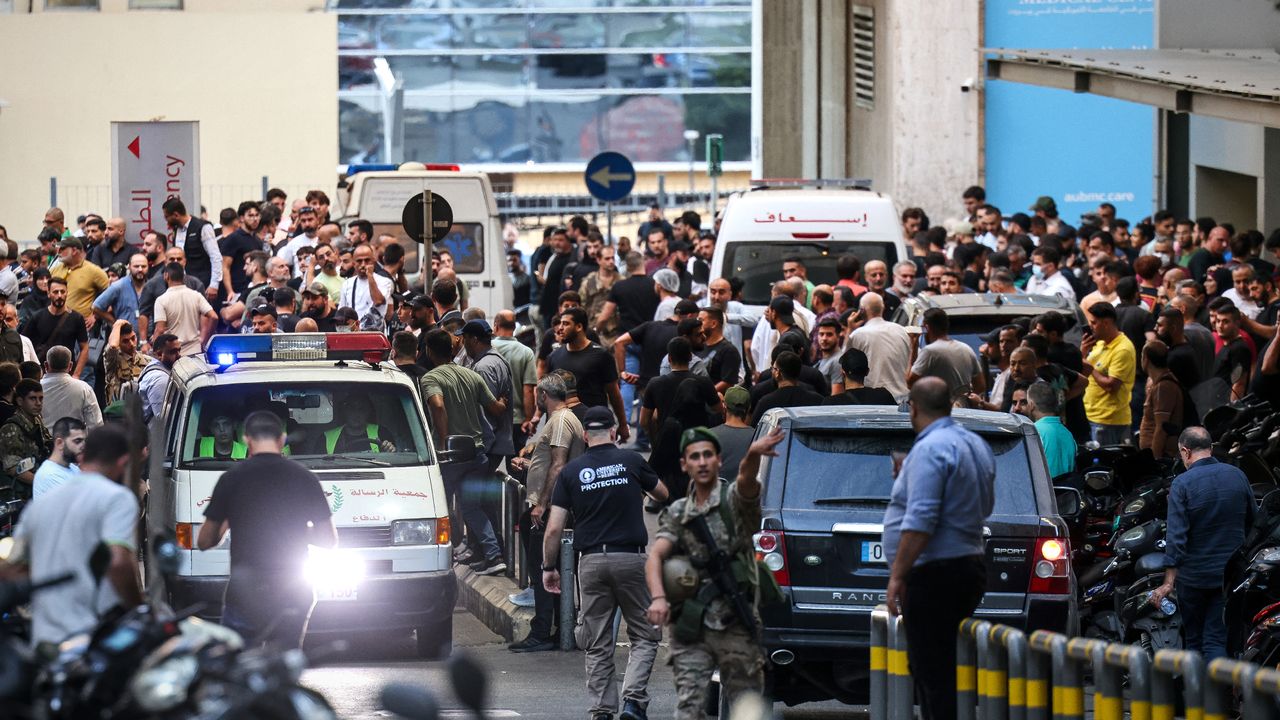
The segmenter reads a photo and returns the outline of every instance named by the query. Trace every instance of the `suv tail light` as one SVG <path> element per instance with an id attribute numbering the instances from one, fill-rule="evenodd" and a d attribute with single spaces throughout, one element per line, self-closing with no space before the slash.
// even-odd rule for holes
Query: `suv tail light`
<path id="1" fill-rule="evenodd" d="M 1028 585 L 1028 592 L 1034 594 L 1066 594 L 1070 592 L 1070 546 L 1067 538 L 1043 537 L 1036 540 L 1032 572 Z"/>
<path id="2" fill-rule="evenodd" d="M 757 560 L 763 562 L 766 567 L 773 572 L 776 582 L 781 586 L 790 586 L 789 571 L 786 564 L 786 558 L 785 537 L 783 531 L 764 531 L 756 533 L 753 537 Z"/>

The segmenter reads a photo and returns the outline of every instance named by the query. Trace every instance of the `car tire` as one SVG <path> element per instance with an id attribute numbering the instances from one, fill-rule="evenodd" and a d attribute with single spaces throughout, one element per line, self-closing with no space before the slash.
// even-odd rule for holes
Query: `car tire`
<path id="1" fill-rule="evenodd" d="M 450 656 L 452 649 L 452 636 L 453 620 L 451 612 L 446 618 L 433 624 L 416 628 L 416 653 L 419 658 L 425 660 L 444 660 Z"/>

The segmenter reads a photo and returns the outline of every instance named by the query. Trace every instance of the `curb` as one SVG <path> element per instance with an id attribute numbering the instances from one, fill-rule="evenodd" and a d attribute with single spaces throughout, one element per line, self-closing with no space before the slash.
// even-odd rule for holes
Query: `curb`
<path id="1" fill-rule="evenodd" d="M 465 566 L 456 566 L 454 571 L 459 583 L 459 604 L 470 612 L 492 631 L 510 642 L 526 637 L 530 631 L 530 624 L 534 614 L 533 609 L 517 607 L 508 599 L 508 595 L 521 591 L 512 580 L 503 575 L 493 576 L 479 575 Z"/>

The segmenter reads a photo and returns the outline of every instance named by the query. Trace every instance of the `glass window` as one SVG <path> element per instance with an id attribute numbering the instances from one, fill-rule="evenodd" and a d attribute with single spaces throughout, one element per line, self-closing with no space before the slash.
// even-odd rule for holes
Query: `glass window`
<path id="1" fill-rule="evenodd" d="M 742 294 L 742 302 L 752 305 L 767 305 L 771 297 L 771 285 L 781 277 L 783 258 L 795 255 L 802 258 L 806 264 L 809 280 L 815 284 L 835 284 L 839 279 L 835 271 L 836 259 L 845 253 L 854 254 L 865 263 L 871 260 L 884 260 L 890 268 L 896 261 L 896 250 L 891 242 L 850 242 L 797 240 L 781 235 L 783 242 L 727 242 L 723 270 L 723 277 L 740 277 L 745 283 Z"/>
<path id="2" fill-rule="evenodd" d="M 802 508 L 821 505 L 833 507 L 863 503 L 887 505 L 893 485 L 893 453 L 901 453 L 904 457 L 911 449 L 916 435 L 910 431 L 879 431 L 862 428 L 848 431 L 800 431 L 793 433 L 788 450 L 786 483 L 783 501 L 785 508 Z M 984 433 L 981 437 L 988 442 L 996 458 L 995 503 L 993 514 L 1003 515 L 1037 514 L 1025 438 L 1019 434 Z M 848 468 L 847 472 L 836 474 L 829 472 L 832 467 Z M 823 482 L 813 482 L 813 478 L 823 478 Z"/>
<path id="3" fill-rule="evenodd" d="M 99 0 L 45 0 L 45 10 L 99 10 Z"/>
<path id="4" fill-rule="evenodd" d="M 234 384 L 203 388 L 193 393 L 182 444 L 183 467 L 226 468 L 240 452 L 235 444 L 243 444 L 243 419 L 254 410 L 270 410 L 287 419 L 287 448 L 291 457 L 312 469 L 367 467 L 371 465 L 409 466 L 430 463 L 423 427 L 409 388 L 391 383 L 363 383 L 338 389 L 323 383 L 274 383 L 270 385 Z M 372 428 L 376 441 L 368 439 Z"/>
<path id="5" fill-rule="evenodd" d="M 183 0 L 129 0 L 128 7 L 131 10 L 183 10 Z"/>

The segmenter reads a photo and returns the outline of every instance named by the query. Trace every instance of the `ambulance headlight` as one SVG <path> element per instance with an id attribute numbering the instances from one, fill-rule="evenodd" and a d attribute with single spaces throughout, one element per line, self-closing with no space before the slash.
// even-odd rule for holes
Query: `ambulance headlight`
<path id="1" fill-rule="evenodd" d="M 311 546 L 303 570 L 305 580 L 316 588 L 336 588 L 349 587 L 365 577 L 365 562 L 358 556 L 347 551 L 322 549 Z"/>
<path id="2" fill-rule="evenodd" d="M 413 520 L 400 520 L 391 522 L 392 545 L 428 545 L 435 544 L 435 522 L 430 519 L 415 519 Z"/>

